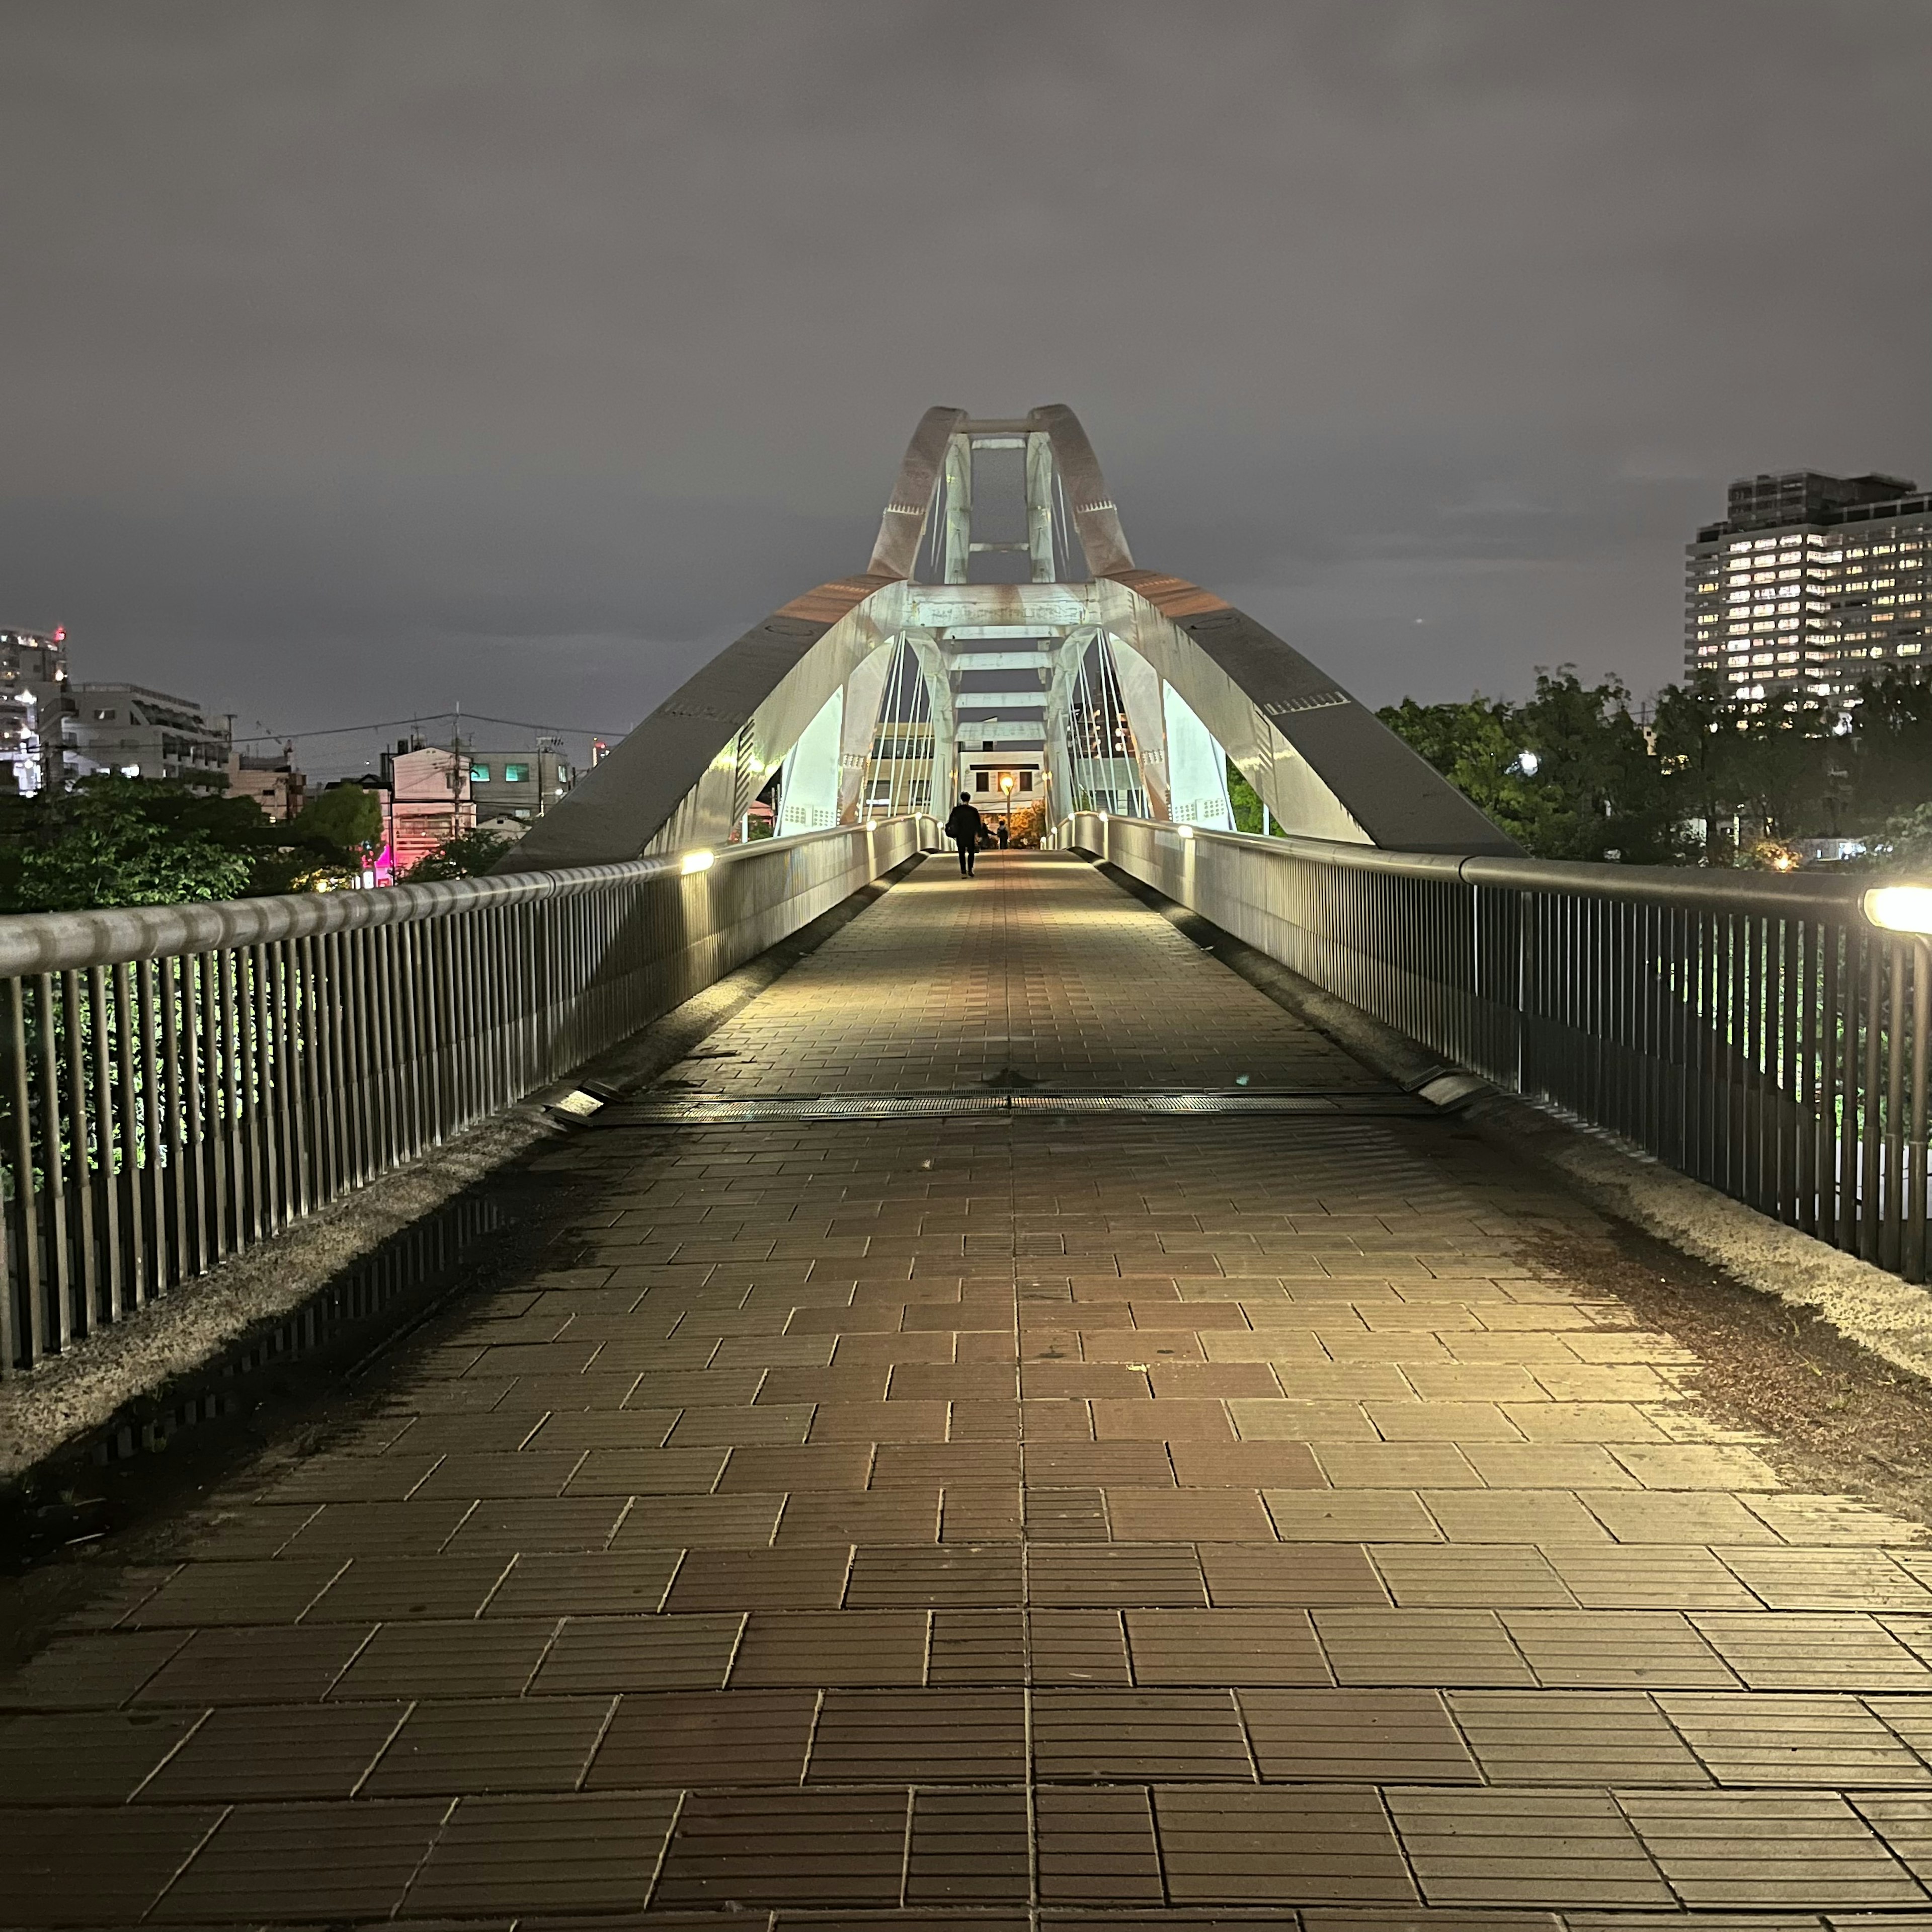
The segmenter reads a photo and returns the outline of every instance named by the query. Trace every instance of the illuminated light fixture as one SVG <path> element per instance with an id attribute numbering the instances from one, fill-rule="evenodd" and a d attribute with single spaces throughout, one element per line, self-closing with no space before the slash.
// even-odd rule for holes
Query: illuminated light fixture
<path id="1" fill-rule="evenodd" d="M 1870 889 L 1863 894 L 1862 904 L 1864 916 L 1870 922 L 1885 930 L 1912 934 L 1932 935 L 1932 887 L 1921 886 L 1898 886 Z"/>
<path id="2" fill-rule="evenodd" d="M 1191 824 L 1181 824 L 1176 827 L 1178 836 L 1184 839 L 1192 839 L 1195 836 L 1195 829 Z"/>
<path id="3" fill-rule="evenodd" d="M 681 870 L 683 875 L 690 876 L 704 872 L 711 868 L 716 862 L 716 854 L 708 848 L 686 853 L 682 859 Z"/>

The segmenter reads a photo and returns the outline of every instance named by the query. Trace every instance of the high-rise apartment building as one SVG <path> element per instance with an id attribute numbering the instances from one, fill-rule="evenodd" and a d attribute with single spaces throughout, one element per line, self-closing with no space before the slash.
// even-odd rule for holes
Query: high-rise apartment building
<path id="1" fill-rule="evenodd" d="M 50 788 L 58 793 L 68 774 L 64 748 L 63 721 L 74 709 L 68 682 L 64 629 L 44 633 L 0 628 L 0 788 L 26 796 Z"/>
<path id="2" fill-rule="evenodd" d="M 1932 562 L 1932 496 L 1906 478 L 1874 474 L 1844 478 L 1804 470 L 1738 480 L 1730 487 L 1726 519 L 1700 530 L 1688 553 L 1686 668 L 1716 671 L 1733 702 L 1754 705 L 1781 686 L 1832 704 L 1852 699 L 1860 680 L 1890 666 L 1918 667 L 1928 646 L 1928 562 Z"/>

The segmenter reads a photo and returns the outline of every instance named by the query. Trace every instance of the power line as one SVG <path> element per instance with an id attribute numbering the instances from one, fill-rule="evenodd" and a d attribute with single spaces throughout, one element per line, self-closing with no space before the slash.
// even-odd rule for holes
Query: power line
<path id="1" fill-rule="evenodd" d="M 277 742 L 340 735 L 350 735 L 419 725 L 426 721 L 467 719 L 536 731 L 609 738 L 622 736 L 624 733 L 605 728 L 569 726 L 504 718 L 471 712 L 452 710 L 436 712 L 418 712 L 410 716 L 346 726 L 291 732 L 266 732 L 232 739 L 236 744 Z"/>

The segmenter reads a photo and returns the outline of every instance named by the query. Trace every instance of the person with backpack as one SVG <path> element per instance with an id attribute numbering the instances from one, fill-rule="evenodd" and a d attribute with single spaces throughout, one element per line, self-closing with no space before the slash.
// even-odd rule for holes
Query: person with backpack
<path id="1" fill-rule="evenodd" d="M 944 824 L 944 833 L 957 847 L 962 876 L 974 877 L 975 857 L 985 830 L 982 816 L 971 804 L 970 794 L 962 792 L 958 803 Z"/>

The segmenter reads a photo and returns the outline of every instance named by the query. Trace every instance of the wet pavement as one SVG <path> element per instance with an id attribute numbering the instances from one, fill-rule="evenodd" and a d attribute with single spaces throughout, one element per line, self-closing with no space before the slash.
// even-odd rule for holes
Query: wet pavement
<path id="1" fill-rule="evenodd" d="M 0 1924 L 15 1926 L 346 1923 L 815 1924 L 1545 1928 L 1932 1926 L 1932 1555 L 1921 1526 L 1780 1482 L 1778 1445 L 1718 1426 L 1698 1403 L 1690 1352 L 1634 1321 L 1592 1270 L 1613 1238 L 1592 1214 L 1446 1119 L 1058 1116 L 1048 1112 L 586 1129 L 541 1158 L 573 1208 L 529 1278 L 458 1304 L 353 1395 L 318 1454 L 277 1456 L 146 1544 L 0 1693 Z M 990 854 L 971 883 L 928 862 L 713 1035 L 674 1078 L 721 1096 L 1378 1088 L 1373 1076 L 1076 860 Z"/>

